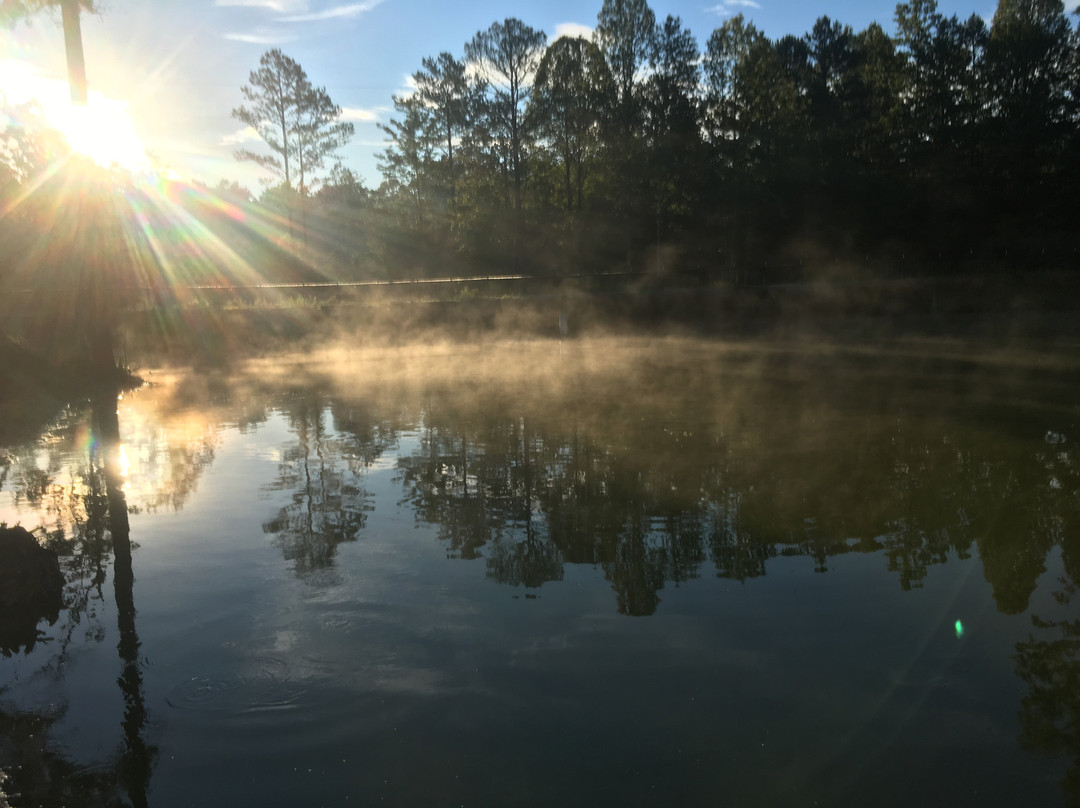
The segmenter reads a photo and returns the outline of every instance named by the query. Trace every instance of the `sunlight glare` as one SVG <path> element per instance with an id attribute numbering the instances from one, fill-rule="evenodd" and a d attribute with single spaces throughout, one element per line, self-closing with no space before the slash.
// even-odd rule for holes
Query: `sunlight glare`
<path id="1" fill-rule="evenodd" d="M 85 107 L 75 106 L 68 102 L 61 108 L 45 109 L 46 119 L 63 134 L 73 150 L 88 157 L 103 167 L 119 166 L 129 170 L 144 170 L 150 165 L 141 142 L 128 115 L 126 104 L 91 93 L 89 105 Z"/>
<path id="2" fill-rule="evenodd" d="M 72 149 L 106 168 L 116 165 L 132 172 L 150 169 L 150 161 L 129 114 L 127 102 L 111 99 L 96 91 L 90 91 L 88 105 L 80 106 L 72 104 L 67 81 L 42 76 L 31 66 L 12 60 L 0 61 L 0 88 L 8 103 L 17 105 L 36 102 L 40 107 L 46 121 L 63 135 Z"/>

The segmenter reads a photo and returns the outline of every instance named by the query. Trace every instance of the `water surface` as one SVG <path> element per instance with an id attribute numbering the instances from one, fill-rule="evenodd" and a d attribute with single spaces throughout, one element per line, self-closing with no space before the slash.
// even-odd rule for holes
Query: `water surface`
<path id="1" fill-rule="evenodd" d="M 70 407 L 34 441 L 0 450 L 0 521 L 30 527 L 62 556 L 66 608 L 31 646 L 8 642 L 0 659 L 0 765 L 11 804 L 263 805 L 911 805 L 1059 805 L 1080 801 L 1080 616 L 1075 592 L 1080 576 L 1077 374 L 1069 358 L 1000 353 L 979 356 L 918 344 L 888 351 L 636 340 L 453 345 L 263 360 L 224 370 L 158 370 L 145 388 L 123 396 L 114 419 L 109 401 Z"/>

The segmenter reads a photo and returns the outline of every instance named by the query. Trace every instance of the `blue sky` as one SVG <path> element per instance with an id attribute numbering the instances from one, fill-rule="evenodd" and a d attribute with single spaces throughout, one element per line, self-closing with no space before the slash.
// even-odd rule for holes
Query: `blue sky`
<path id="1" fill-rule="evenodd" d="M 223 178 L 238 180 L 257 192 L 260 172 L 231 158 L 242 129 L 229 112 L 241 102 L 240 88 L 266 48 L 279 47 L 303 66 L 314 84 L 324 86 L 357 127 L 354 142 L 342 152 L 343 161 L 373 187 L 380 183 L 376 154 L 386 147 L 376 121 L 386 122 L 392 114 L 391 95 L 408 91 L 407 76 L 418 69 L 422 58 L 446 50 L 460 57 L 467 39 L 497 20 L 515 16 L 553 37 L 573 26 L 592 27 L 603 0 L 587 3 L 564 0 L 478 0 L 462 4 L 433 0 L 98 0 L 103 12 L 84 16 L 83 28 L 88 77 L 92 90 L 126 103 L 132 123 L 148 150 L 182 175 L 213 184 Z M 805 33 L 822 14 L 860 29 L 877 20 L 891 33 L 895 2 L 885 0 L 656 0 L 650 4 L 659 20 L 669 14 L 680 16 L 702 45 L 726 16 L 742 12 L 771 37 Z M 29 24 L 0 32 L 0 91 L 13 100 L 28 91 L 27 75 L 58 81 L 67 77 L 58 15 L 43 14 Z M 939 0 L 939 10 L 946 14 L 992 16 L 998 0 Z M 1074 9 L 1080 0 L 1069 0 L 1067 6 Z"/>

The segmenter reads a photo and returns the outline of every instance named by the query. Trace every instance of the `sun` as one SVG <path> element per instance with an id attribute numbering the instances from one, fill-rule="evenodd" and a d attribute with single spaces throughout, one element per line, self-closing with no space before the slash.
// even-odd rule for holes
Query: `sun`
<path id="1" fill-rule="evenodd" d="M 87 106 L 72 104 L 67 82 L 42 75 L 32 66 L 13 60 L 0 61 L 0 91 L 9 104 L 33 103 L 39 107 L 46 122 L 64 136 L 72 150 L 107 168 L 117 166 L 130 171 L 143 171 L 151 168 L 151 163 L 129 113 L 128 104 L 91 90 Z"/>
<path id="2" fill-rule="evenodd" d="M 127 104 L 91 93 L 88 104 L 84 106 L 73 105 L 69 100 L 44 110 L 47 121 L 63 134 L 72 150 L 89 158 L 103 167 L 119 166 L 136 172 L 150 167 L 143 144 L 136 131 L 127 110 Z"/>

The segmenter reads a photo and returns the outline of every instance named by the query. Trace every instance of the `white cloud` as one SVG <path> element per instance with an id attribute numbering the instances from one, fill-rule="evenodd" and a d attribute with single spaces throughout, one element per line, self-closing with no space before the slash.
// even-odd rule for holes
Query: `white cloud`
<path id="1" fill-rule="evenodd" d="M 726 16 L 732 14 L 734 8 L 739 8 L 762 9 L 762 5 L 755 0 L 724 0 L 720 4 L 706 8 L 706 12 L 715 14 L 719 16 Z"/>
<path id="2" fill-rule="evenodd" d="M 465 62 L 465 73 L 468 78 L 474 80 L 480 78 L 487 79 L 492 69 L 490 63 L 486 61 L 476 62 L 469 60 Z M 411 86 L 415 89 L 415 82 L 411 82 Z"/>
<path id="3" fill-rule="evenodd" d="M 305 22 L 354 17 L 371 10 L 380 4 L 383 0 L 366 0 L 364 2 L 333 6 L 322 11 L 291 15 L 280 19 L 285 22 Z"/>
<path id="4" fill-rule="evenodd" d="M 253 127 L 248 126 L 238 130 L 232 134 L 224 136 L 219 145 L 229 146 L 262 139 Z"/>
<path id="5" fill-rule="evenodd" d="M 465 62 L 465 75 L 471 79 L 483 79 L 492 86 L 504 88 L 508 86 L 508 77 L 489 60 L 483 60 L 476 62 L 470 61 Z M 532 87 L 539 61 L 539 55 L 532 64 L 524 69 L 524 74 L 520 77 L 521 86 L 527 88 Z"/>
<path id="6" fill-rule="evenodd" d="M 594 34 L 594 29 L 588 26 L 577 23 L 561 23 L 556 25 L 554 33 L 550 40 L 553 42 L 562 37 L 582 37 L 592 42 Z"/>
<path id="7" fill-rule="evenodd" d="M 417 92 L 418 87 L 413 75 L 409 74 L 404 77 L 404 88 L 395 94 L 403 99 L 411 96 Z"/>
<path id="8" fill-rule="evenodd" d="M 280 13 L 300 13 L 307 10 L 307 3 L 303 0 L 215 0 L 215 5 L 222 7 L 240 7 L 261 8 Z"/>
<path id="9" fill-rule="evenodd" d="M 248 33 L 239 33 L 233 32 L 222 34 L 223 38 L 234 41 L 256 44 L 267 45 L 281 44 L 295 40 L 295 36 L 285 34 L 275 33 L 260 30 Z"/>
<path id="10" fill-rule="evenodd" d="M 378 122 L 378 115 L 375 110 L 368 109 L 343 107 L 340 116 L 342 120 L 351 120 L 363 122 Z"/>

